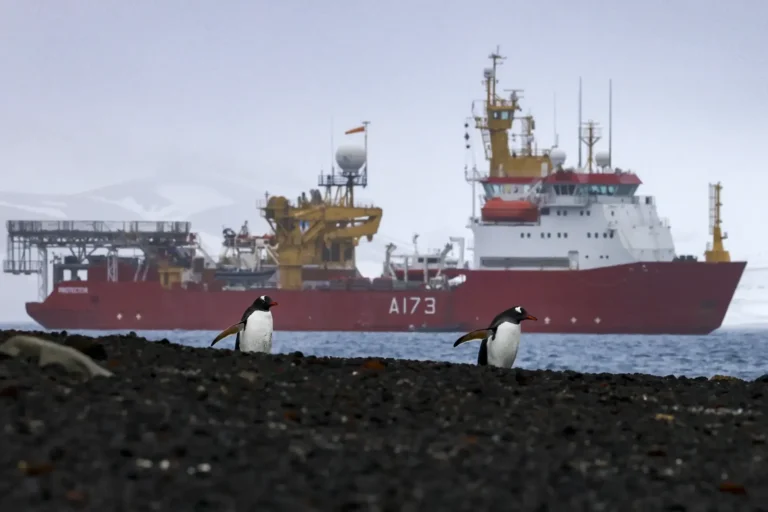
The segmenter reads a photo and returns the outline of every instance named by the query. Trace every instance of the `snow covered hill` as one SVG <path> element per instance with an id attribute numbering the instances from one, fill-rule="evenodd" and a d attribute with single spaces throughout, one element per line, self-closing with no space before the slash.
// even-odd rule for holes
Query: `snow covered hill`
<path id="1" fill-rule="evenodd" d="M 6 259 L 7 234 L 5 224 L 7 220 L 113 220 L 190 221 L 193 229 L 200 237 L 207 252 L 215 258 L 220 250 L 223 228 L 228 227 L 237 231 L 246 219 L 252 233 L 270 233 L 269 226 L 260 216 L 256 203 L 264 198 L 266 187 L 260 190 L 248 185 L 221 177 L 194 176 L 194 178 L 158 177 L 136 179 L 105 187 L 67 195 L 0 192 L 0 220 L 2 227 L 0 238 L 0 258 Z M 23 303 L 37 299 L 37 277 L 0 274 L 0 321 L 18 321 L 27 319 Z M 367 275 L 379 274 L 386 241 L 375 240 L 361 243 L 358 260 L 360 271 Z"/>

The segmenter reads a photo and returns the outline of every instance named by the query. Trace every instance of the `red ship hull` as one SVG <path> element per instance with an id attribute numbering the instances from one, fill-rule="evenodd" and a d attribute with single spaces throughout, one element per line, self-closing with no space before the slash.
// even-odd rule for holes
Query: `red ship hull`
<path id="1" fill-rule="evenodd" d="M 280 290 L 218 291 L 163 289 L 158 282 L 110 282 L 94 281 L 60 282 L 43 303 L 26 303 L 27 313 L 47 329 L 148 330 L 221 330 L 239 319 L 242 311 L 259 295 L 267 293 L 281 304 L 274 311 L 275 329 L 285 331 L 464 331 L 487 325 L 495 314 L 508 307 L 522 305 L 540 320 L 525 325 L 526 332 L 617 334 L 707 334 L 720 327 L 747 262 L 715 263 L 678 261 L 658 263 L 640 263 L 577 271 L 516 271 L 450 270 L 446 274 L 467 276 L 464 283 L 450 290 Z"/>

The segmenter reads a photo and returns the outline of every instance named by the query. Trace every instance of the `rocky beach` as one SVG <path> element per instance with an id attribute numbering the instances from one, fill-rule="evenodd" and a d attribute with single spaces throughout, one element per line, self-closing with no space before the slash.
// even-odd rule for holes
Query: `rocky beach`
<path id="1" fill-rule="evenodd" d="M 28 334 L 74 348 L 107 371 L 95 377 L 60 364 L 39 364 L 52 358 L 20 353 L 0 353 L 0 488 L 1 510 L 188 511 L 258 511 L 589 510 L 768 510 L 768 377 L 749 382 L 723 377 L 708 379 L 496 369 L 449 363 L 402 360 L 321 358 L 299 354 L 254 355 L 222 350 L 184 347 L 167 340 L 152 342 L 135 335 L 94 338 L 56 333 L 0 331 L 0 347 L 16 334 Z"/>

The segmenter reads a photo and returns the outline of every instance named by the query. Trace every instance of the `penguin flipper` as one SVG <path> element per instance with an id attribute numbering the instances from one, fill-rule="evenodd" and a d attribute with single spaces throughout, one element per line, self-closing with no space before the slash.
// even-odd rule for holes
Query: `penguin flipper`
<path id="1" fill-rule="evenodd" d="M 240 332 L 238 332 L 236 336 L 235 349 L 235 351 L 239 351 L 240 349 Z"/>
<path id="2" fill-rule="evenodd" d="M 459 338 L 454 344 L 454 347 L 456 347 L 463 343 L 470 341 L 483 339 L 487 338 L 493 334 L 492 328 L 491 330 L 486 328 L 472 331 Z"/>
<path id="3" fill-rule="evenodd" d="M 238 333 L 243 330 L 245 326 L 245 322 L 239 322 L 234 324 L 217 335 L 215 339 L 212 342 L 210 346 L 214 346 L 220 340 L 229 336 L 233 334 Z"/>
<path id="4" fill-rule="evenodd" d="M 482 342 L 478 353 L 478 357 L 477 364 L 480 366 L 484 366 L 488 365 L 488 338 L 484 338 Z"/>

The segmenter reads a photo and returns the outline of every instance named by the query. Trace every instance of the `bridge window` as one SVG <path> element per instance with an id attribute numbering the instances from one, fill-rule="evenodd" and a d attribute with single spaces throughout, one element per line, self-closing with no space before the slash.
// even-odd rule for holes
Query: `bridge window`
<path id="1" fill-rule="evenodd" d="M 556 195 L 573 195 L 576 189 L 576 185 L 553 185 Z"/>
<path id="2" fill-rule="evenodd" d="M 615 195 L 620 196 L 629 196 L 634 195 L 638 185 L 628 185 L 617 185 Z"/>
<path id="3" fill-rule="evenodd" d="M 588 188 L 588 195 L 605 195 L 609 196 L 620 195 L 627 195 L 625 194 L 621 194 L 621 191 L 618 186 L 614 185 L 590 185 Z"/>

